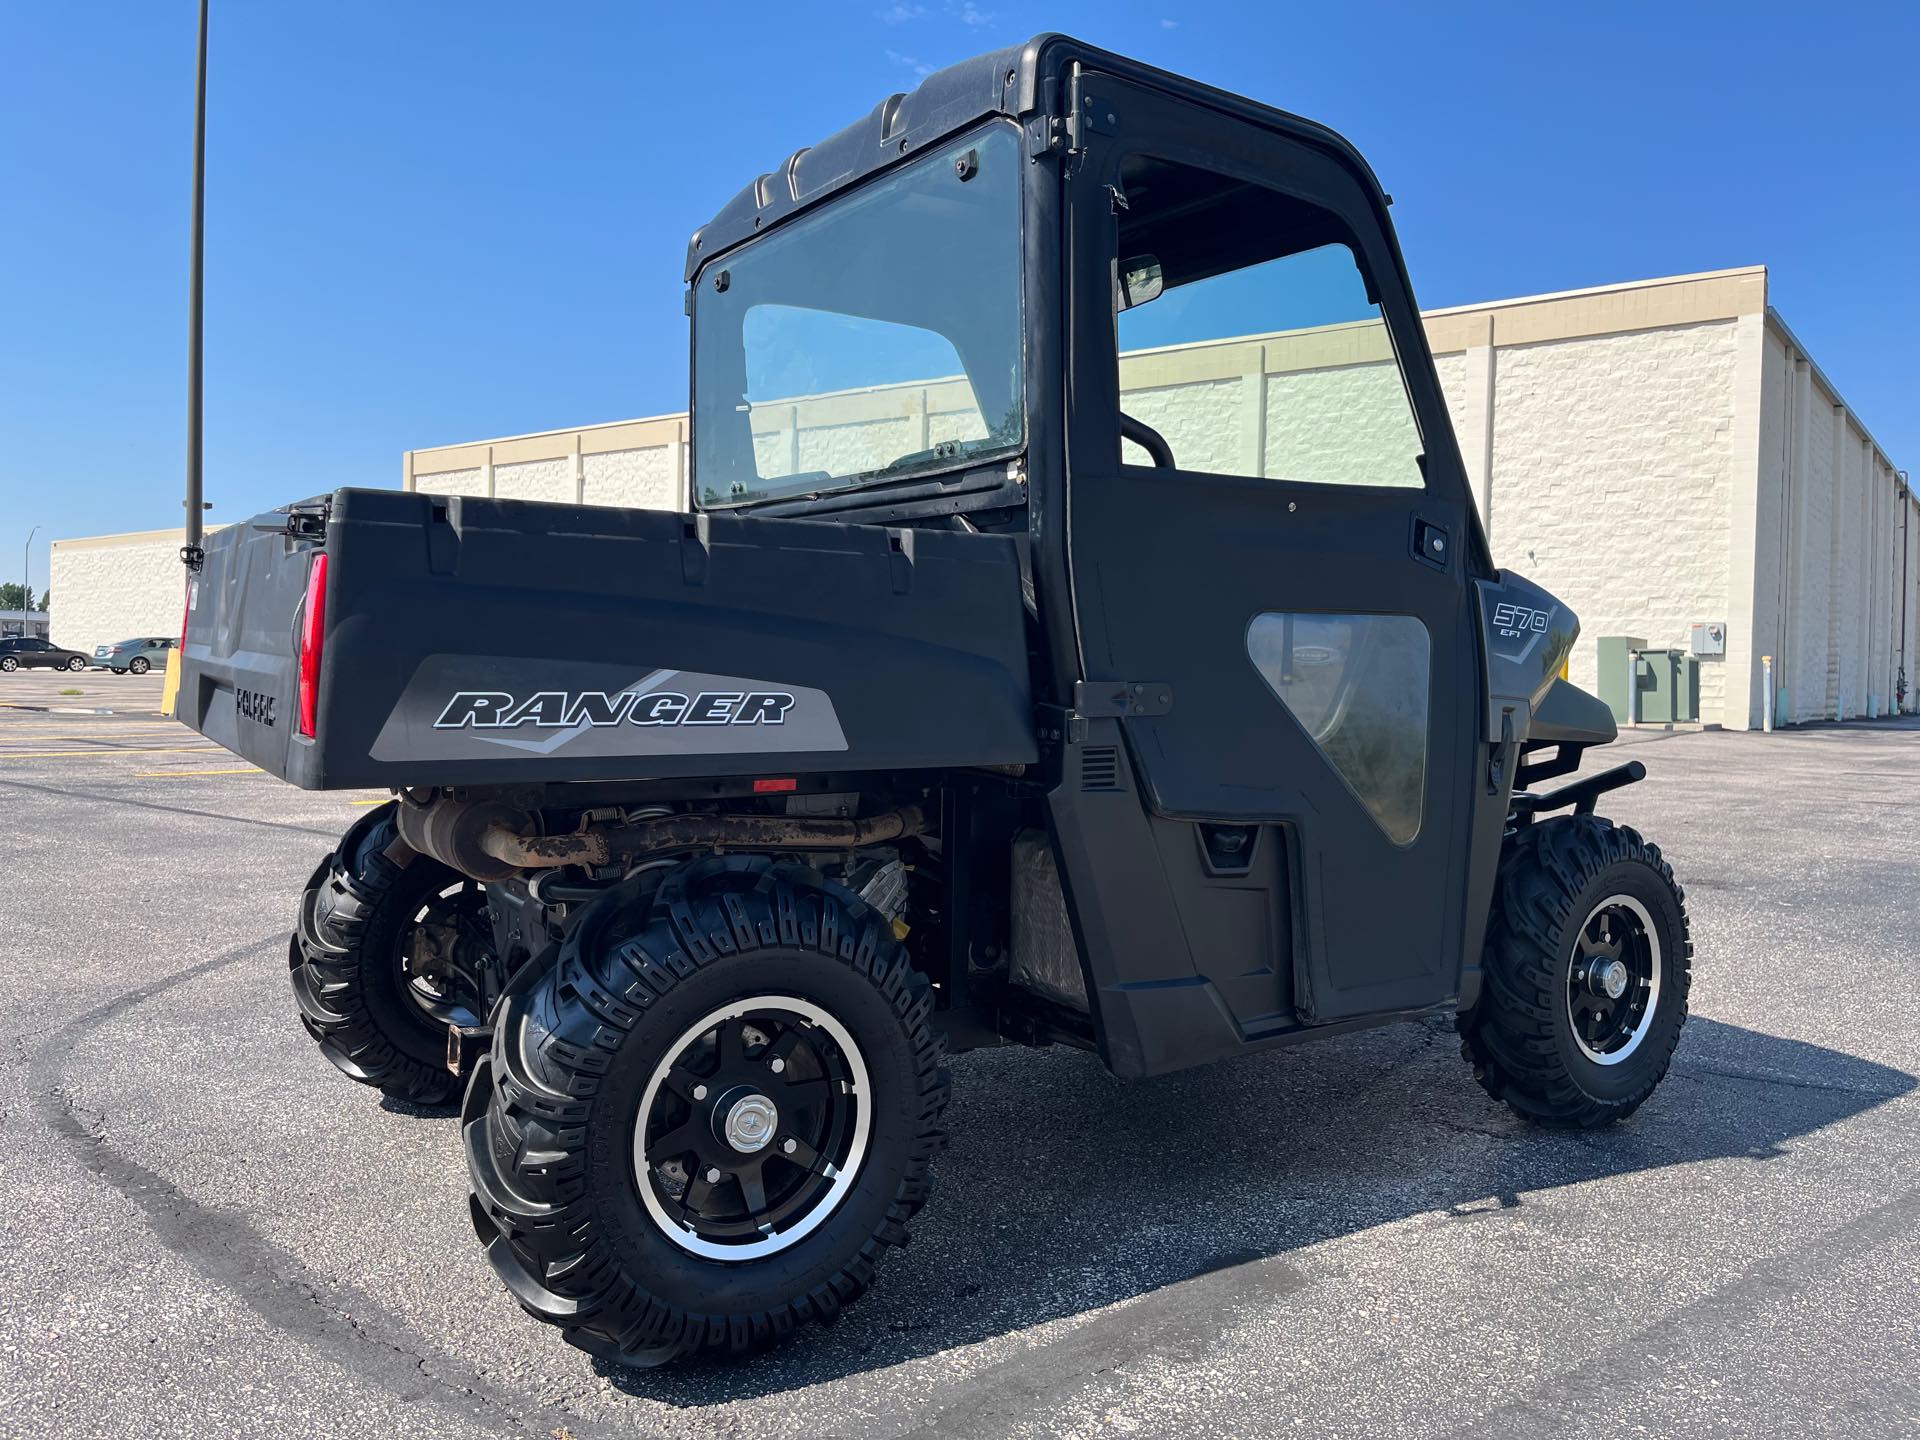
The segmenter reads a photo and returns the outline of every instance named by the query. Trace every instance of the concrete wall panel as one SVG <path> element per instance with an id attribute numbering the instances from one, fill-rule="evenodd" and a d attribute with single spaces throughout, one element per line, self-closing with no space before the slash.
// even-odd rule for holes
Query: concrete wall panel
<path id="1" fill-rule="evenodd" d="M 1583 632 L 1571 661 L 1571 679 L 1589 690 L 1596 687 L 1595 642 L 1600 635 L 1635 634 L 1658 646 L 1686 647 L 1692 623 L 1729 617 L 1725 526 L 1731 491 L 1736 325 L 1724 322 L 1500 348 L 1496 357 L 1492 480 L 1493 544 L 1496 563 L 1511 567 L 1565 599 L 1582 618 Z M 1702 711 L 1717 715 L 1724 707 L 1724 663 L 1708 659 L 1701 663 Z"/>
<path id="2" fill-rule="evenodd" d="M 183 614 L 186 574 L 179 555 L 184 536 L 177 530 L 55 541 L 51 548 L 49 588 L 52 598 L 51 638 L 56 644 L 90 653 L 97 645 L 144 636 L 178 636 Z"/>
<path id="3" fill-rule="evenodd" d="M 686 509 L 676 465 L 675 446 L 666 445 L 582 455 L 583 501 L 587 504 L 677 510 Z M 684 448 L 678 463 L 684 467 Z"/>
<path id="4" fill-rule="evenodd" d="M 494 495 L 499 498 L 564 503 L 575 502 L 576 486 L 571 459 L 556 458 L 494 465 Z"/>

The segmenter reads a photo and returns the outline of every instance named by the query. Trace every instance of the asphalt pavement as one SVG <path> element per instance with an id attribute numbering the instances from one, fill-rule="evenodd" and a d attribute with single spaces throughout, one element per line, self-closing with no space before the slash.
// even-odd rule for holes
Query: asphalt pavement
<path id="1" fill-rule="evenodd" d="M 1530 1130 L 1475 1087 L 1445 1021 L 1398 1025 L 1147 1082 L 1116 1082 L 1085 1054 L 1014 1049 L 960 1056 L 935 1195 L 871 1294 L 836 1325 L 763 1357 L 634 1373 L 593 1361 L 523 1315 L 495 1280 L 472 1237 L 454 1117 L 398 1106 L 336 1075 L 299 1028 L 285 978 L 286 933 L 300 885 L 332 841 L 378 794 L 309 795 L 277 783 L 156 714 L 159 677 L 0 675 L 0 1156 L 0 1435 L 121 1436 L 1255 1436 L 1373 1437 L 1888 1436 L 1920 1433 L 1920 960 L 1920 727 L 1902 721 L 1756 735 L 1635 733 L 1621 745 L 1650 775 L 1602 807 L 1664 847 L 1687 889 L 1697 947 L 1692 1015 L 1670 1078 L 1636 1118 L 1598 1134 Z"/>

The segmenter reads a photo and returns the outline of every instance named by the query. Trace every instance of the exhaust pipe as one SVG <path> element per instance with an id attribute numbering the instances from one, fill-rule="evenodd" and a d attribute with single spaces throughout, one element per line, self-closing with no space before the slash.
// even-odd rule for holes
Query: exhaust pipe
<path id="1" fill-rule="evenodd" d="M 636 857 L 691 850 L 838 850 L 862 848 L 923 833 L 925 826 L 924 812 L 912 806 L 860 819 L 742 815 L 679 814 L 648 819 L 630 825 L 592 828 L 566 835 L 544 836 L 525 833 L 509 823 L 495 820 L 479 836 L 480 847 L 492 859 L 515 870 L 578 866 L 597 867 Z"/>
<path id="2" fill-rule="evenodd" d="M 924 811 L 913 805 L 858 819 L 800 816 L 690 813 L 649 815 L 628 823 L 590 825 L 571 834 L 539 835 L 534 813 L 491 801 L 463 801 L 444 796 L 422 799 L 403 791 L 396 815 L 401 840 L 412 850 L 434 858 L 477 881 L 498 881 L 520 873 L 572 866 L 599 867 L 643 857 L 694 851 L 834 851 L 858 849 L 923 833 L 928 828 Z"/>

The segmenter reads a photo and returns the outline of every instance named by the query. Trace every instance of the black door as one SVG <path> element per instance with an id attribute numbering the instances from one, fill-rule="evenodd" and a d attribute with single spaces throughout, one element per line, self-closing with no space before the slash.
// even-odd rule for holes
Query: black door
<path id="1" fill-rule="evenodd" d="M 1069 185 L 1070 323 L 1068 546 L 1082 663 L 1088 680 L 1159 682 L 1171 698 L 1165 713 L 1129 715 L 1121 724 L 1150 809 L 1165 818 L 1279 824 L 1289 837 L 1297 1006 L 1315 1022 L 1438 1003 L 1458 987 L 1479 670 L 1467 559 L 1478 543 L 1457 455 L 1415 309 L 1372 182 L 1335 147 L 1289 137 L 1210 109 L 1085 73 L 1077 96 L 1085 155 Z"/>

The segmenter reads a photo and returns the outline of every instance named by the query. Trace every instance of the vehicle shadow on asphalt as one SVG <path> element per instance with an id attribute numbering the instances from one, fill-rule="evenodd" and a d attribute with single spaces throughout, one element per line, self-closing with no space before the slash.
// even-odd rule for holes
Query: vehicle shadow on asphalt
<path id="1" fill-rule="evenodd" d="M 1763 1168 L 1800 1138 L 1914 1090 L 1915 1076 L 1840 1052 L 1695 1016 L 1665 1084 L 1629 1122 L 1593 1133 L 1551 1132 L 1526 1125 L 1480 1092 L 1460 1058 L 1451 1020 L 1427 1020 L 1145 1081 L 1117 1082 L 1090 1056 L 1064 1051 L 999 1050 L 960 1057 L 947 1125 L 953 1138 L 909 1248 L 883 1264 L 872 1292 L 835 1324 L 744 1362 L 701 1359 L 646 1372 L 594 1362 L 616 1388 L 663 1403 L 699 1408 L 793 1390 L 900 1364 L 1143 1296 L 1086 1338 L 1091 1366 L 1200 1347 L 1227 1322 L 1220 1305 L 1304 1286 L 1296 1267 L 1261 1264 L 1318 1243 L 1420 1215 L 1447 1225 L 1550 1200 L 1540 1192 L 1696 1162 L 1741 1159 Z M 1184 1298 L 1170 1287 L 1224 1270 L 1230 1282 Z"/>

